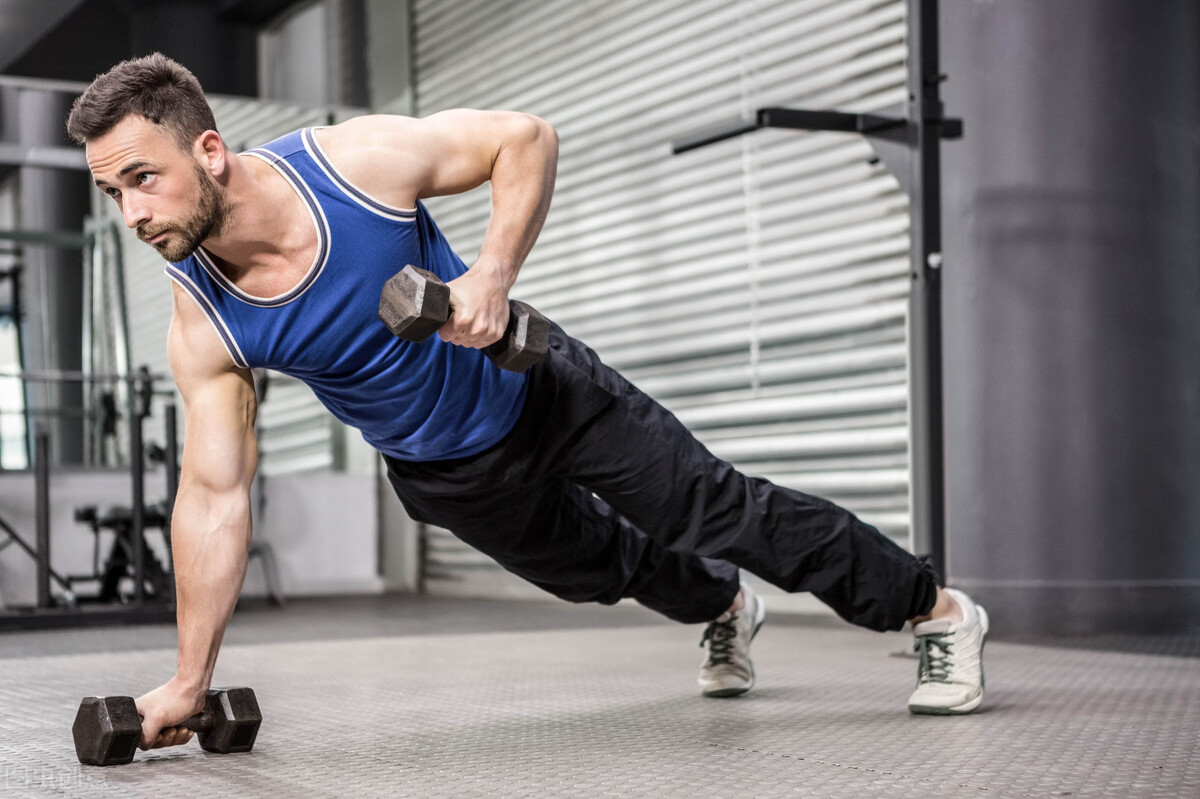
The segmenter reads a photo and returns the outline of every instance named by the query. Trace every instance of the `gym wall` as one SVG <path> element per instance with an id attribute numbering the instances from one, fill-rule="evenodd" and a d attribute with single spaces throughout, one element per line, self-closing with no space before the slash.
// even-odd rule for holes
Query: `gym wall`
<path id="1" fill-rule="evenodd" d="M 557 126 L 563 143 L 559 187 L 549 221 L 514 293 L 548 313 L 672 409 L 718 453 L 752 472 L 841 501 L 905 545 L 910 540 L 906 344 L 908 200 L 862 138 L 850 135 L 765 131 L 682 156 L 669 155 L 670 140 L 773 104 L 864 111 L 900 106 L 905 97 L 905 3 L 901 0 L 721 3 L 714 0 L 450 2 L 416 1 L 400 16 L 387 3 L 368 2 L 369 63 L 392 77 L 371 76 L 372 100 L 382 108 L 425 115 L 449 106 L 505 107 L 540 114 Z M 302 385 L 274 378 L 260 415 L 263 474 L 269 482 L 266 535 L 271 539 L 284 478 L 342 470 L 373 475 L 357 439 L 330 419 Z M 301 46 L 306 6 L 263 32 L 260 89 L 290 98 L 276 102 L 212 97 L 220 129 L 236 150 L 299 126 L 326 123 L 356 111 L 303 101 L 276 78 L 297 58 L 328 62 L 334 51 Z M 170 310 L 169 289 L 158 255 L 127 236 L 125 249 L 133 361 L 165 372 L 165 332 Z M 439 531 L 429 531 L 427 589 L 493 593 L 502 580 L 499 569 Z M 487 223 L 487 191 L 429 204 L 463 255 L 471 258 Z M 386 496 L 379 504 L 384 572 L 411 572 L 412 540 L 394 532 Z M 301 548 L 295 554 L 298 579 L 324 556 Z M 381 57 L 392 41 L 411 41 L 411 59 Z M 284 565 L 296 531 L 281 531 L 280 556 Z M 406 86 L 393 78 L 401 60 L 412 71 Z"/>

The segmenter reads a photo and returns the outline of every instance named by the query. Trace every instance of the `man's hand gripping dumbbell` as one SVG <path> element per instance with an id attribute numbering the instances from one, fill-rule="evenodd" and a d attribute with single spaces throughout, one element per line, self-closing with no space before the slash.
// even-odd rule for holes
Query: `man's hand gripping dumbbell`
<path id="1" fill-rule="evenodd" d="M 123 696 L 87 697 L 82 700 L 72 729 L 78 760 L 87 765 L 117 765 L 131 762 L 142 734 L 142 719 L 133 697 Z M 181 726 L 198 733 L 201 747 L 207 751 L 221 754 L 250 751 L 253 747 L 262 718 L 254 693 L 249 687 L 207 690 L 204 710 L 184 721 Z"/>
<path id="2" fill-rule="evenodd" d="M 382 290 L 378 316 L 391 332 L 399 338 L 416 342 L 424 341 L 447 323 L 453 311 L 449 286 L 429 271 L 408 265 L 386 282 Z M 541 359 L 548 349 L 549 322 L 533 308 L 517 300 L 509 300 L 509 321 L 503 337 L 482 350 L 499 368 L 522 373 Z"/>

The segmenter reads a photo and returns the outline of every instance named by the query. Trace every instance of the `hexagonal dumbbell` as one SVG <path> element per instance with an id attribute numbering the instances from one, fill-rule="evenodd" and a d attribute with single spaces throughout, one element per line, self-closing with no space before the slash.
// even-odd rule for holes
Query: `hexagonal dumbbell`
<path id="1" fill-rule="evenodd" d="M 141 733 L 141 719 L 132 696 L 107 697 L 87 697 L 82 700 L 72 729 L 78 760 L 89 765 L 117 765 L 132 762 Z M 189 718 L 181 725 L 198 733 L 200 746 L 207 751 L 221 754 L 251 751 L 261 722 L 261 714 L 253 691 L 245 686 L 211 690 L 207 691 L 205 710 Z"/>
<path id="2" fill-rule="evenodd" d="M 382 289 L 378 317 L 395 336 L 414 342 L 424 341 L 447 322 L 451 313 L 449 287 L 430 271 L 409 265 L 387 281 Z M 549 322 L 533 308 L 522 302 L 509 300 L 510 316 L 504 336 L 498 341 L 484 348 L 482 352 L 500 368 L 516 372 L 524 371 L 539 361 L 548 350 Z"/>

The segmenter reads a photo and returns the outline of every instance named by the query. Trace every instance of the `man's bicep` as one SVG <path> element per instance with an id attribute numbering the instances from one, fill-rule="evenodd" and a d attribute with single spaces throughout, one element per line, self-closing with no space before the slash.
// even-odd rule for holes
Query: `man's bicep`
<path id="1" fill-rule="evenodd" d="M 254 429 L 255 401 L 252 383 L 241 375 L 230 372 L 223 375 L 194 383 L 189 396 L 185 396 L 185 431 L 182 464 L 182 481 L 194 483 L 212 490 L 225 491 L 248 487 L 257 466 L 257 448 Z"/>
<path id="2" fill-rule="evenodd" d="M 234 366 L 207 320 L 197 316 L 178 298 L 168 338 L 168 349 L 172 372 L 183 399 L 185 429 L 181 480 L 186 483 L 197 483 L 210 489 L 227 490 L 240 486 L 248 486 L 257 464 L 254 424 L 257 408 L 252 378 L 249 371 Z"/>

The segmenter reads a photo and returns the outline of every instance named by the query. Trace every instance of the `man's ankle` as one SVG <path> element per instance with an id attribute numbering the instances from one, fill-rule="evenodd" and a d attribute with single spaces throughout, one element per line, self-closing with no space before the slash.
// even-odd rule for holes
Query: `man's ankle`
<path id="1" fill-rule="evenodd" d="M 953 622 L 959 622 L 964 620 L 963 610 L 950 593 L 943 588 L 938 588 L 935 604 L 927 616 L 914 618 L 909 622 L 914 626 L 922 622 L 939 619 L 947 619 Z"/>
<path id="2" fill-rule="evenodd" d="M 735 597 L 732 604 L 727 613 L 737 613 L 744 609 L 745 605 L 744 589 L 739 589 L 739 591 Z"/>

